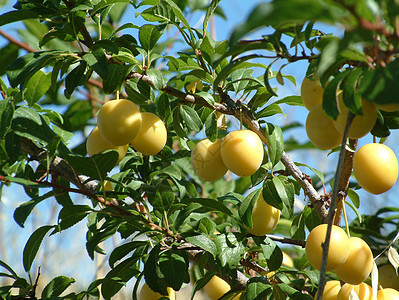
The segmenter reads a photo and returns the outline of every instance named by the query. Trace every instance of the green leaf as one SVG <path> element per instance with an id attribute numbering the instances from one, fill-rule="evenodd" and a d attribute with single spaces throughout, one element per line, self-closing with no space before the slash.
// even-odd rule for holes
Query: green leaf
<path id="1" fill-rule="evenodd" d="M 118 157 L 118 152 L 115 150 L 108 150 L 94 155 L 89 157 L 84 157 L 76 155 L 69 155 L 67 158 L 68 163 L 74 168 L 74 170 L 81 174 L 86 175 L 93 179 L 102 180 L 106 177 L 107 173 L 113 169 L 116 164 Z"/>
<path id="2" fill-rule="evenodd" d="M 41 296 L 43 299 L 60 296 L 71 284 L 75 282 L 75 279 L 66 277 L 67 276 L 58 276 L 50 281 L 45 287 L 42 292 Z"/>
<path id="3" fill-rule="evenodd" d="M 232 268 L 238 265 L 245 251 L 244 245 L 238 241 L 237 237 L 232 232 L 227 234 L 216 235 L 213 239 L 216 245 L 217 252 L 217 256 L 219 260 L 222 267 L 227 267 Z"/>
<path id="4" fill-rule="evenodd" d="M 260 64 L 246 62 L 250 60 L 260 57 L 256 54 L 251 54 L 253 55 L 249 55 L 241 57 L 236 59 L 231 62 L 220 71 L 213 84 L 214 90 L 216 90 L 220 83 L 225 81 L 231 73 L 239 69 L 246 68 L 254 67 L 256 66 L 260 67 L 265 68 L 265 66 Z"/>
<path id="5" fill-rule="evenodd" d="M 216 116 L 216 112 L 212 112 L 207 118 L 205 124 L 205 131 L 207 138 L 213 142 L 217 139 L 218 133 L 217 121 Z"/>
<path id="6" fill-rule="evenodd" d="M 19 58 L 11 63 L 7 68 L 7 75 L 9 79 L 11 86 L 15 87 L 20 84 L 24 83 L 32 77 L 37 71 L 53 62 L 61 57 L 62 54 L 67 53 L 63 51 L 45 51 L 39 52 L 29 53 Z"/>
<path id="7" fill-rule="evenodd" d="M 308 168 L 315 173 L 318 178 L 323 182 L 325 182 L 325 178 L 323 173 L 318 170 L 303 163 L 296 162 L 294 163 L 298 166 L 303 166 Z"/>
<path id="8" fill-rule="evenodd" d="M 211 198 L 192 198 L 187 200 L 187 202 L 193 203 L 200 203 L 205 210 L 210 211 L 221 212 L 227 214 L 228 216 L 232 216 L 233 214 L 228 207 L 223 204 L 223 203 Z"/>
<path id="9" fill-rule="evenodd" d="M 197 95 L 204 99 L 209 105 L 214 106 L 215 102 L 215 101 L 214 97 L 210 93 L 203 91 L 198 91 L 200 92 L 196 92 L 195 95 Z"/>
<path id="10" fill-rule="evenodd" d="M 11 98 L 8 98 L 1 101 L 0 102 L 0 140 L 3 140 L 8 131 L 10 130 L 11 124 L 14 114 L 15 109 Z"/>
<path id="11" fill-rule="evenodd" d="M 275 176 L 271 179 L 265 181 L 263 187 L 263 196 L 265 200 L 268 204 L 273 206 L 281 210 L 283 215 L 287 218 L 291 218 L 293 211 L 294 193 L 295 189 L 292 183 L 288 182 L 285 177 L 280 175 L 281 176 Z"/>
<path id="12" fill-rule="evenodd" d="M 6 72 L 7 67 L 10 63 L 11 62 L 17 59 L 19 55 L 19 49 L 20 49 L 17 45 L 10 43 L 4 46 L 4 47 L 0 49 L 0 76 L 4 75 Z"/>
<path id="13" fill-rule="evenodd" d="M 164 280 L 160 280 L 157 275 L 159 271 L 157 263 L 160 251 L 161 244 L 159 242 L 150 252 L 144 264 L 144 268 L 143 272 L 145 280 L 145 281 L 152 290 L 159 293 L 163 295 L 167 295 L 167 288 L 166 284 Z"/>
<path id="14" fill-rule="evenodd" d="M 58 227 L 59 231 L 61 231 L 71 227 L 84 219 L 92 210 L 90 206 L 86 205 L 74 205 L 70 206 L 66 206 L 61 209 L 58 216 Z"/>
<path id="15" fill-rule="evenodd" d="M 343 100 L 345 105 L 352 113 L 357 114 L 362 114 L 362 103 L 360 95 L 357 90 L 359 80 L 362 75 L 363 71 L 360 67 L 355 69 L 351 70 L 349 74 L 345 77 L 341 83 L 340 87 L 343 91 Z"/>
<path id="16" fill-rule="evenodd" d="M 247 283 L 246 295 L 246 299 L 267 299 L 266 296 L 272 293 L 272 287 L 271 285 L 265 277 L 251 277 Z"/>
<path id="17" fill-rule="evenodd" d="M 191 243 L 200 248 L 212 254 L 214 258 L 217 255 L 216 246 L 212 239 L 204 235 L 198 235 L 196 236 L 190 236 L 186 238 L 187 242 Z"/>
<path id="18" fill-rule="evenodd" d="M 124 261 L 120 263 L 110 271 L 107 274 L 104 279 L 101 286 L 101 290 L 102 296 L 106 299 L 110 299 L 132 278 L 140 273 L 137 266 L 137 258 L 129 258 Z"/>
<path id="19" fill-rule="evenodd" d="M 252 217 L 253 208 L 260 195 L 262 191 L 262 189 L 258 189 L 254 191 L 253 191 L 247 196 L 245 198 L 242 202 L 239 208 L 239 214 L 240 218 L 244 225 L 250 227 L 248 228 L 252 228 L 253 224 Z"/>
<path id="20" fill-rule="evenodd" d="M 256 118 L 259 119 L 269 117 L 278 114 L 284 114 L 282 110 L 279 105 L 273 103 L 265 107 L 260 111 L 256 113 Z"/>
<path id="21" fill-rule="evenodd" d="M 146 72 L 147 74 L 151 79 L 154 88 L 160 90 L 164 87 L 164 84 L 162 72 L 160 70 L 152 69 L 148 69 Z"/>
<path id="22" fill-rule="evenodd" d="M 54 192 L 50 191 L 43 195 L 32 199 L 22 204 L 17 208 L 15 209 L 13 217 L 17 224 L 23 228 L 26 221 L 28 217 L 31 213 L 34 207 L 38 204 L 44 200 L 53 196 L 54 196 Z"/>
<path id="23" fill-rule="evenodd" d="M 127 255 L 132 252 L 139 247 L 149 245 L 149 242 L 145 241 L 133 241 L 121 245 L 121 246 L 116 247 L 112 252 L 109 258 L 108 262 L 111 268 L 114 268 L 115 263 L 119 260 L 120 260 Z"/>
<path id="24" fill-rule="evenodd" d="M 189 266 L 189 258 L 187 253 L 183 250 L 176 249 L 178 248 L 174 244 L 171 249 L 168 250 L 161 253 L 158 258 L 159 268 L 165 279 L 167 285 L 171 287 L 175 290 L 180 290 L 183 283 L 187 283 L 190 282 L 190 277 L 188 272 Z"/>
<path id="25" fill-rule="evenodd" d="M 187 127 L 191 130 L 197 132 L 201 131 L 203 125 L 201 120 L 197 113 L 194 109 L 189 106 L 185 105 L 180 105 L 180 114 L 182 119 Z"/>
<path id="26" fill-rule="evenodd" d="M 133 66 L 129 65 L 111 64 L 108 67 L 108 74 L 107 78 L 103 82 L 103 89 L 104 93 L 109 94 L 111 94 L 120 89 L 128 74 Z"/>
<path id="27" fill-rule="evenodd" d="M 358 208 L 360 207 L 360 202 L 359 195 L 352 189 L 348 189 L 348 196 L 352 202 L 355 207 Z"/>
<path id="28" fill-rule="evenodd" d="M 292 222 L 291 228 L 290 229 L 291 237 L 295 239 L 302 240 L 306 239 L 305 238 L 305 210 L 295 216 Z"/>
<path id="29" fill-rule="evenodd" d="M 192 31 L 191 27 L 188 22 L 180 8 L 177 5 L 173 0 L 161 0 L 161 2 L 165 2 L 171 7 L 173 11 L 175 16 L 182 22 L 186 30 L 188 30 L 190 34 L 192 44 L 193 42 L 194 44 L 195 39 L 194 35 Z"/>
<path id="30" fill-rule="evenodd" d="M 292 106 L 304 106 L 303 102 L 301 98 L 301 96 L 286 96 L 288 97 L 284 97 L 284 98 L 274 102 L 274 104 L 286 104 Z"/>
<path id="31" fill-rule="evenodd" d="M 45 236 L 54 226 L 48 225 L 39 228 L 35 230 L 29 238 L 24 248 L 23 253 L 23 263 L 24 269 L 26 272 L 30 272 L 31 267 L 39 249 L 42 242 Z"/>
<path id="32" fill-rule="evenodd" d="M 141 26 L 139 32 L 139 40 L 141 44 L 142 47 L 149 52 L 150 50 L 154 48 L 162 34 L 165 28 L 165 25 L 157 26 L 151 24 L 148 24 Z"/>
<path id="33" fill-rule="evenodd" d="M 267 123 L 265 130 L 266 130 L 266 134 L 268 143 L 267 142 L 268 154 L 269 160 L 271 161 L 273 166 L 274 166 L 280 161 L 282 154 L 284 150 L 284 145 L 282 132 L 281 128 L 277 126 L 270 123 Z"/>
<path id="34" fill-rule="evenodd" d="M 283 260 L 283 255 L 281 250 L 276 244 L 274 241 L 267 237 L 264 240 L 261 245 L 262 251 L 267 262 L 268 269 L 271 271 L 277 270 L 281 265 Z"/>
<path id="35" fill-rule="evenodd" d="M 129 80 L 125 82 L 124 86 L 127 93 L 130 99 L 135 103 L 139 105 L 141 105 L 147 102 L 148 100 L 152 100 L 154 97 L 151 87 L 148 84 L 142 80 Z"/>
<path id="36" fill-rule="evenodd" d="M 203 29 L 204 35 L 207 30 L 208 25 L 211 17 L 212 16 L 221 0 L 212 0 L 212 1 L 208 8 L 206 12 L 206 14 L 204 18 L 203 25 Z"/>
<path id="37" fill-rule="evenodd" d="M 38 71 L 29 79 L 25 87 L 26 91 L 25 89 L 24 95 L 29 105 L 30 106 L 31 106 L 40 100 L 44 94 L 48 91 L 51 86 L 51 73 L 46 74 L 42 71 Z"/>
<path id="38" fill-rule="evenodd" d="M 398 95 L 399 89 L 399 85 L 396 83 L 399 82 L 399 60 L 395 60 L 384 67 L 378 67 L 365 73 L 360 83 L 359 92 L 364 98 L 377 104 L 388 104 L 397 102 L 393 95 Z"/>
<path id="39" fill-rule="evenodd" d="M 74 68 L 71 72 L 68 73 L 65 79 L 65 86 L 67 94 L 66 93 L 67 97 L 71 95 L 77 87 L 82 85 L 85 84 L 85 74 L 87 65 L 87 61 L 81 60 L 78 66 Z"/>
<path id="40" fill-rule="evenodd" d="M 339 86 L 344 77 L 349 73 L 345 72 L 342 72 L 344 73 L 339 73 L 335 78 L 331 80 L 325 88 L 324 91 L 323 96 L 323 100 L 322 105 L 324 110 L 329 117 L 335 120 L 339 114 L 338 106 L 337 101 L 337 97 L 339 90 Z"/>
<path id="41" fill-rule="evenodd" d="M 28 19 L 34 19 L 36 18 L 40 15 L 30 10 L 13 10 L 0 15 L 0 27 L 8 24 Z"/>

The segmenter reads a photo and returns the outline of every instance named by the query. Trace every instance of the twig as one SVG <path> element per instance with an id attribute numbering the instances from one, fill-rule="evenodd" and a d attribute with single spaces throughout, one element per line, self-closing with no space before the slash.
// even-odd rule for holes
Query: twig
<path id="1" fill-rule="evenodd" d="M 345 154 L 344 158 L 342 171 L 341 176 L 339 179 L 337 198 L 336 205 L 336 212 L 334 218 L 333 224 L 339 225 L 341 221 L 343 210 L 343 208 L 347 194 L 350 178 L 352 172 L 354 155 L 357 145 L 357 139 L 349 139 L 349 149 L 345 149 Z"/>
<path id="2" fill-rule="evenodd" d="M 328 214 L 328 222 L 326 236 L 325 241 L 322 245 L 322 257 L 320 273 L 320 278 L 318 290 L 318 294 L 316 300 L 321 300 L 322 298 L 326 281 L 326 268 L 331 234 L 334 217 L 337 198 L 339 190 L 340 180 L 343 171 L 344 165 L 347 138 L 350 127 L 354 118 L 354 114 L 349 112 L 346 123 L 345 129 L 342 140 L 340 153 L 339 154 L 339 158 L 335 175 L 335 179 L 331 198 L 331 202 Z"/>

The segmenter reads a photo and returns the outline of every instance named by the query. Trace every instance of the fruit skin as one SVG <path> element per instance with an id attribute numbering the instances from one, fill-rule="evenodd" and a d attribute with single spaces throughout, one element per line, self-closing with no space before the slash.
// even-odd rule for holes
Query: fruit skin
<path id="1" fill-rule="evenodd" d="M 351 237 L 349 240 L 349 253 L 348 257 L 345 262 L 333 270 L 338 275 L 339 279 L 345 282 L 353 285 L 357 285 L 363 282 L 369 275 L 372 269 L 373 263 L 373 255 L 371 249 L 365 241 L 358 237 Z"/>
<path id="2" fill-rule="evenodd" d="M 282 251 L 283 257 L 282 265 L 287 266 L 292 268 L 294 267 L 294 263 L 293 260 L 287 253 L 283 252 Z"/>
<path id="3" fill-rule="evenodd" d="M 357 285 L 352 285 L 347 283 L 342 286 L 338 294 L 336 299 L 339 300 L 349 300 L 350 298 L 351 292 L 353 289 L 358 296 L 360 300 L 372 300 L 372 287 L 367 284 L 362 282 L 361 284 Z"/>
<path id="4" fill-rule="evenodd" d="M 326 271 L 332 270 L 343 264 L 346 260 L 349 254 L 349 239 L 345 231 L 341 228 L 333 224 L 331 232 L 330 245 L 328 253 Z M 327 224 L 321 224 L 314 228 L 310 233 L 307 239 L 305 247 L 306 254 L 309 261 L 312 265 L 316 269 L 320 270 L 322 257 L 322 244 L 325 240 L 327 228 Z"/>
<path id="5" fill-rule="evenodd" d="M 119 155 L 117 163 L 119 163 L 125 156 L 127 152 L 129 144 L 124 145 L 120 146 L 116 146 L 107 142 L 101 135 L 99 131 L 97 125 L 90 133 L 87 139 L 86 145 L 86 149 L 89 156 L 99 153 L 103 151 L 113 149 L 117 150 Z"/>
<path id="6" fill-rule="evenodd" d="M 280 216 L 280 210 L 268 204 L 264 199 L 262 193 L 261 193 L 255 204 L 253 208 L 252 214 L 253 228 L 247 228 L 248 231 L 254 235 L 259 236 L 263 236 L 268 233 L 269 233 L 277 226 Z"/>
<path id="7" fill-rule="evenodd" d="M 310 141 L 314 144 L 313 145 L 322 150 L 328 150 L 333 149 L 337 147 L 341 144 L 342 140 L 342 134 L 338 132 L 334 125 L 333 120 L 328 117 L 325 113 L 322 107 L 321 103 L 313 107 L 310 111 L 307 117 L 306 122 L 306 132 Z"/>
<path id="8" fill-rule="evenodd" d="M 203 289 L 209 298 L 211 300 L 216 300 L 220 298 L 231 289 L 230 285 L 225 281 L 221 278 L 215 275 L 211 279 L 203 288 Z"/>
<path id="9" fill-rule="evenodd" d="M 368 192 L 376 195 L 388 191 L 396 182 L 398 175 L 398 161 L 393 151 L 387 145 L 376 143 L 371 143 L 363 146 L 354 154 L 353 172 L 358 184 Z"/>
<path id="10" fill-rule="evenodd" d="M 397 290 L 390 288 L 385 288 L 383 289 L 378 291 L 377 294 L 377 300 L 399 300 L 399 293 Z"/>
<path id="11" fill-rule="evenodd" d="M 309 111 L 315 106 L 318 104 L 322 103 L 323 94 L 324 90 L 320 84 L 319 80 L 312 80 L 306 77 L 305 77 L 301 85 L 301 97 L 303 102 L 305 106 Z"/>
<path id="12" fill-rule="evenodd" d="M 98 114 L 98 127 L 101 134 L 105 140 L 114 145 L 120 146 L 123 145 L 128 144 L 136 137 L 140 130 L 142 121 L 141 114 L 138 106 L 131 101 L 126 99 L 121 99 L 119 100 L 113 100 L 108 102 L 103 105 Z"/>
<path id="13" fill-rule="evenodd" d="M 138 299 L 141 300 L 156 300 L 162 297 L 166 297 L 160 294 L 153 291 L 150 288 L 145 282 L 140 291 Z M 172 288 L 168 287 L 167 290 L 168 292 L 168 296 L 170 300 L 175 300 L 176 298 L 176 294 L 174 290 Z"/>
<path id="14" fill-rule="evenodd" d="M 340 282 L 337 280 L 332 280 L 326 282 L 323 293 L 322 300 L 336 300 L 337 298 L 337 296 L 341 288 Z M 318 293 L 316 293 L 314 297 L 314 299 L 318 299 L 317 298 Z"/>
<path id="15" fill-rule="evenodd" d="M 150 112 L 141 112 L 142 121 L 141 128 L 136 137 L 130 142 L 134 149 L 140 152 L 145 155 L 155 155 L 159 153 L 166 144 L 167 136 L 167 131 L 165 126 L 162 120 L 156 115 Z"/>
<path id="16" fill-rule="evenodd" d="M 377 110 L 376 106 L 372 103 L 366 100 L 362 100 L 362 109 L 363 115 L 356 115 L 353 120 L 348 135 L 349 138 L 355 139 L 360 138 L 364 136 L 372 130 L 377 119 Z M 345 129 L 347 118 L 349 112 L 348 108 L 344 104 L 343 100 L 342 91 L 338 96 L 338 108 L 340 112 L 337 118 L 333 123 L 339 133 L 343 134 Z"/>
<path id="17" fill-rule="evenodd" d="M 223 161 L 227 168 L 235 174 L 241 177 L 250 176 L 258 170 L 263 160 L 264 150 L 262 142 L 256 133 L 250 130 L 237 130 L 229 133 L 223 138 L 221 148 L 221 156 Z"/>
<path id="18" fill-rule="evenodd" d="M 193 168 L 195 172 L 202 180 L 207 181 L 214 181 L 224 176 L 228 169 L 223 162 L 220 151 L 221 151 L 222 140 L 218 139 L 214 142 L 212 142 L 208 139 L 203 139 L 196 144 L 191 154 L 191 161 Z"/>
<path id="19" fill-rule="evenodd" d="M 380 283 L 383 288 L 392 288 L 396 290 L 399 290 L 399 276 L 397 276 L 394 267 L 390 264 L 386 264 L 384 265 L 383 265 L 378 268 L 379 280 L 379 285 Z"/>

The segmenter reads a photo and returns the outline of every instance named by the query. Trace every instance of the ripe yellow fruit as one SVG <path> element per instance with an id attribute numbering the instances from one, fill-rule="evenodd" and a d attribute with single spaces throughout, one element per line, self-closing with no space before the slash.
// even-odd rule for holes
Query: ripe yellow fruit
<path id="1" fill-rule="evenodd" d="M 383 289 L 378 291 L 377 294 L 377 300 L 399 300 L 399 293 L 397 290 L 390 288 L 385 288 Z"/>
<path id="2" fill-rule="evenodd" d="M 237 130 L 229 133 L 223 138 L 221 148 L 221 156 L 223 161 L 227 168 L 235 174 L 241 177 L 250 176 L 258 170 L 263 160 L 264 150 L 262 142 L 256 133 L 250 130 Z"/>
<path id="3" fill-rule="evenodd" d="M 231 288 L 229 284 L 221 278 L 215 275 L 211 279 L 203 288 L 203 289 L 209 298 L 211 300 L 216 300 L 221 298 L 225 293 L 229 292 Z"/>
<path id="4" fill-rule="evenodd" d="M 221 155 L 221 150 L 222 140 L 218 139 L 214 142 L 212 142 L 208 139 L 203 139 L 196 144 L 191 154 L 191 161 L 193 168 L 195 172 L 202 180 L 207 181 L 214 181 L 224 176 L 227 171 L 227 168 L 223 162 Z"/>
<path id="5" fill-rule="evenodd" d="M 354 158 L 353 170 L 355 178 L 360 186 L 370 193 L 378 195 L 387 191 L 396 183 L 398 175 L 398 161 L 393 151 L 387 145 L 376 143 L 371 143 L 363 146 L 355 153 Z"/>
<path id="6" fill-rule="evenodd" d="M 117 163 L 119 163 L 125 156 L 127 152 L 129 144 L 124 145 L 120 146 L 116 146 L 107 142 L 101 135 L 99 131 L 97 125 L 90 133 L 87 139 L 86 145 L 86 149 L 89 156 L 102 152 L 102 151 L 114 149 L 118 151 L 118 155 L 119 154 Z"/>
<path id="7" fill-rule="evenodd" d="M 348 135 L 349 138 L 355 139 L 360 138 L 364 136 L 371 131 L 374 126 L 377 119 L 377 110 L 376 106 L 372 103 L 366 100 L 362 100 L 362 109 L 363 115 L 356 115 L 353 120 Z M 337 118 L 334 122 L 336 128 L 342 135 L 345 129 L 347 118 L 349 112 L 348 108 L 344 105 L 342 93 L 338 94 L 338 108 L 340 112 Z"/>
<path id="8" fill-rule="evenodd" d="M 167 136 L 167 131 L 165 126 L 162 120 L 156 115 L 152 113 L 148 112 L 141 113 L 142 121 L 141 128 L 137 135 L 131 142 L 134 149 L 140 152 L 145 155 L 155 155 L 159 153 L 166 144 Z"/>
<path id="9" fill-rule="evenodd" d="M 337 296 L 341 288 L 340 282 L 337 280 L 333 280 L 326 282 L 323 293 L 322 300 L 336 300 L 337 298 Z M 313 299 L 317 299 L 318 292 L 317 291 Z"/>
<path id="10" fill-rule="evenodd" d="M 148 286 L 145 282 L 140 291 L 138 299 L 141 300 L 156 300 L 162 297 L 166 297 L 158 293 L 151 290 L 149 286 Z M 172 288 L 168 287 L 167 289 L 168 293 L 167 297 L 171 300 L 175 300 L 176 298 L 176 294 L 174 290 Z"/>
<path id="11" fill-rule="evenodd" d="M 105 140 L 114 145 L 119 146 L 129 144 L 136 136 L 140 131 L 142 120 L 140 111 L 138 106 L 131 101 L 126 99 L 119 100 L 115 100 L 105 103 L 100 110 L 98 114 L 98 127 L 101 134 Z"/>
<path id="12" fill-rule="evenodd" d="M 334 269 L 334 272 L 338 275 L 339 279 L 345 282 L 353 285 L 357 285 L 363 282 L 369 275 L 372 269 L 373 263 L 373 255 L 371 249 L 365 241 L 358 237 L 351 237 L 349 240 L 349 254 L 345 262 Z"/>
<path id="13" fill-rule="evenodd" d="M 396 290 L 399 290 L 399 275 L 398 277 L 394 268 L 391 264 L 386 264 L 384 265 L 383 265 L 378 268 L 379 282 L 383 288 L 392 288 Z"/>
<path id="14" fill-rule="evenodd" d="M 399 110 L 399 104 L 386 104 L 382 105 L 380 104 L 376 104 L 377 108 L 386 112 L 393 112 Z"/>
<path id="15" fill-rule="evenodd" d="M 335 225 L 332 226 L 329 248 L 327 259 L 326 271 L 332 270 L 336 268 L 344 263 L 348 257 L 349 253 L 349 239 L 345 231 L 341 228 Z M 327 224 L 321 224 L 314 228 L 310 233 L 307 239 L 305 249 L 307 257 L 312 266 L 320 271 L 322 256 L 322 245 L 325 241 L 327 229 Z"/>
<path id="16" fill-rule="evenodd" d="M 335 148 L 341 144 L 342 140 L 342 134 L 338 132 L 334 125 L 333 120 L 328 117 L 325 113 L 322 107 L 321 103 L 314 106 L 310 111 L 307 117 L 306 122 L 306 132 L 310 141 L 318 148 L 322 150 L 329 150 Z"/>
<path id="17" fill-rule="evenodd" d="M 293 260 L 287 253 L 283 252 L 282 252 L 283 254 L 283 258 L 282 265 L 287 266 L 292 268 L 294 267 L 294 263 Z"/>
<path id="18" fill-rule="evenodd" d="M 312 80 L 306 77 L 305 77 L 301 85 L 301 97 L 303 102 L 305 106 L 309 111 L 315 106 L 318 104 L 322 103 L 323 95 L 324 90 L 320 84 L 319 80 Z"/>
<path id="19" fill-rule="evenodd" d="M 280 216 L 280 210 L 268 204 L 264 199 L 262 193 L 261 193 L 255 204 L 253 208 L 252 214 L 253 228 L 247 228 L 248 231 L 254 235 L 259 236 L 263 236 L 268 233 L 269 233 L 277 226 Z"/>
<path id="20" fill-rule="evenodd" d="M 336 300 L 349 300 L 352 290 L 354 291 L 359 298 L 359 300 L 372 300 L 372 287 L 367 284 L 362 282 L 361 284 L 357 285 L 352 285 L 347 283 L 342 286 L 337 296 Z"/>

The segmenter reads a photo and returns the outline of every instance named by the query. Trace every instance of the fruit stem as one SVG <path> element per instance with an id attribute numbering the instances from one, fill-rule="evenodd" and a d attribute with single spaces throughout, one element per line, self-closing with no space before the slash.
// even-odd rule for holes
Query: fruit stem
<path id="1" fill-rule="evenodd" d="M 243 119 L 242 104 L 241 106 L 240 104 L 240 130 L 242 130 L 243 126 L 242 127 Z"/>
<path id="2" fill-rule="evenodd" d="M 345 224 L 347 234 L 350 239 L 350 234 L 348 221 L 345 207 L 345 200 L 343 200 L 343 203 L 342 208 Z"/>

